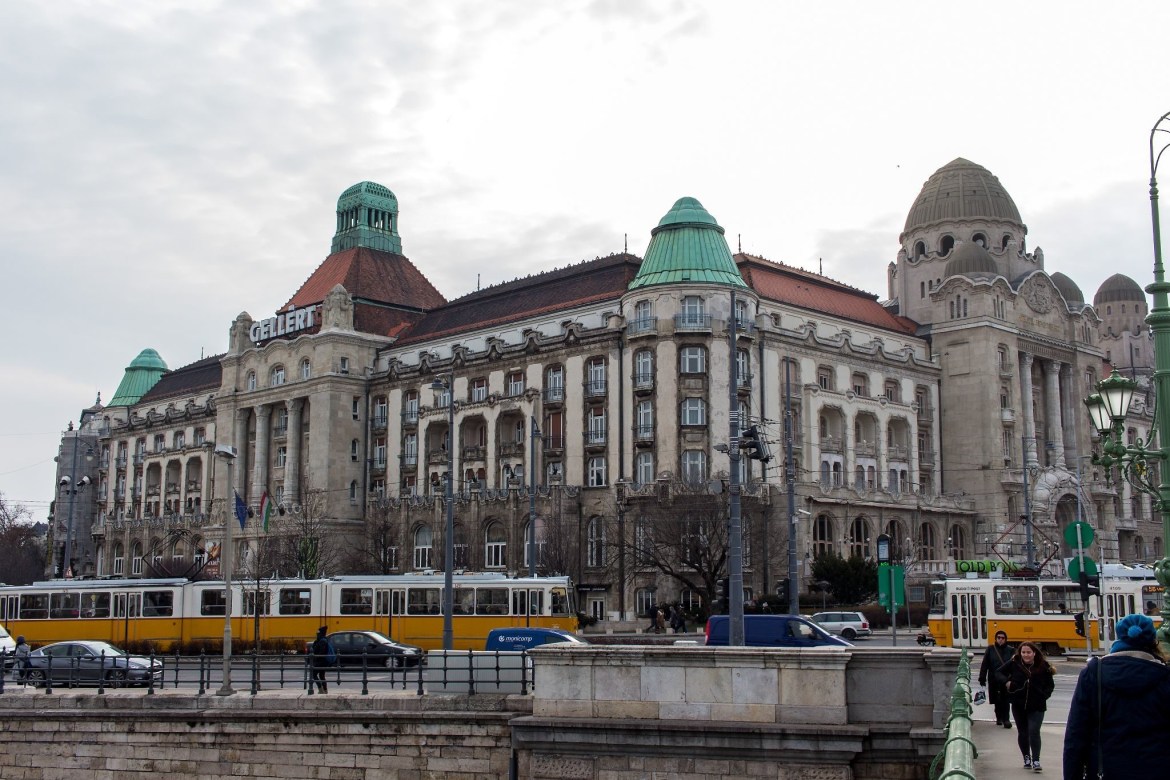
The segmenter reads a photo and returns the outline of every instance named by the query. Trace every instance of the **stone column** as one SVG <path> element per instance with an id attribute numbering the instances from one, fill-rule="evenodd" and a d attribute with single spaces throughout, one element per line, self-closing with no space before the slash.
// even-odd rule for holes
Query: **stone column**
<path id="1" fill-rule="evenodd" d="M 252 486 L 247 498 L 248 502 L 258 502 L 267 485 L 269 450 L 270 422 L 271 407 L 265 404 L 261 404 L 254 407 L 256 422 L 255 451 Z"/>
<path id="2" fill-rule="evenodd" d="M 304 398 L 296 398 L 286 401 L 288 412 L 288 450 L 286 454 L 284 493 L 284 503 L 289 506 L 299 503 L 299 483 L 302 440 L 302 414 L 304 402 Z"/>
<path id="3" fill-rule="evenodd" d="M 1030 468 L 1040 466 L 1036 451 L 1035 426 L 1033 403 L 1032 370 L 1033 356 L 1025 351 L 1021 356 L 1021 399 L 1023 426 L 1023 446 L 1024 468 Z"/>
<path id="4" fill-rule="evenodd" d="M 1083 413 L 1083 408 L 1076 397 L 1076 384 L 1071 364 L 1063 362 L 1060 374 L 1061 396 L 1061 404 L 1064 415 L 1068 422 L 1065 432 L 1064 443 L 1065 463 L 1072 471 L 1077 472 L 1076 465 L 1080 456 L 1078 448 L 1078 413 Z"/>
<path id="5" fill-rule="evenodd" d="M 225 497 L 231 505 L 233 490 L 243 495 L 247 481 L 247 475 L 244 467 L 247 450 L 247 423 L 250 410 L 246 408 L 240 408 L 235 411 L 233 422 L 232 444 L 235 448 L 237 455 L 236 461 L 233 465 L 233 485 L 229 485 Z"/>
<path id="6" fill-rule="evenodd" d="M 1047 360 L 1044 365 L 1046 384 L 1046 415 L 1048 419 L 1050 434 L 1052 438 L 1051 461 L 1048 465 L 1063 468 L 1065 464 L 1063 433 L 1061 414 L 1062 410 L 1059 378 L 1062 366 L 1062 362 L 1055 360 Z"/>

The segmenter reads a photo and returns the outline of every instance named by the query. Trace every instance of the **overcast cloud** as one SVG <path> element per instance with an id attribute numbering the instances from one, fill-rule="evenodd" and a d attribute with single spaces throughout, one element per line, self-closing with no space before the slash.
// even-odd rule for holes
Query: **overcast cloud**
<path id="1" fill-rule="evenodd" d="M 557 2 L 234 2 L 145 0 L 12 2 L 0 8 L 0 241 L 7 315 L 0 365 L 0 492 L 44 518 L 53 495 L 53 458 L 61 431 L 100 392 L 108 401 L 131 358 L 153 346 L 173 369 L 223 349 L 235 314 L 272 315 L 329 252 L 337 195 L 362 179 L 383 183 L 399 196 L 404 251 L 448 299 L 508 279 L 623 250 L 643 254 L 651 229 L 679 196 L 697 197 L 726 228 L 730 246 L 823 273 L 886 298 L 886 265 L 897 256 L 899 232 L 920 185 L 938 168 L 960 155 L 985 166 L 1001 179 L 1029 226 L 1029 246 L 1044 248 L 1047 270 L 1067 272 L 1089 296 L 1117 270 L 1150 282 L 1147 132 L 1170 104 L 1164 55 L 1170 5 L 1164 2 L 798 3 L 601 0 Z"/>

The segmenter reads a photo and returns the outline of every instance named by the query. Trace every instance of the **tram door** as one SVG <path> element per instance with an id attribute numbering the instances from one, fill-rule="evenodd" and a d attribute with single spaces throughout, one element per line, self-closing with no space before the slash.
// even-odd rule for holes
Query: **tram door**
<path id="1" fill-rule="evenodd" d="M 974 647 L 982 648 L 987 646 L 987 628 L 986 595 L 981 593 L 955 593 L 951 595 L 952 647 Z"/>
<path id="2" fill-rule="evenodd" d="M 114 593 L 113 614 L 114 622 L 111 640 L 117 643 L 125 643 L 138 638 L 138 619 L 141 615 L 142 594 L 137 592 Z"/>
<path id="3" fill-rule="evenodd" d="M 1116 624 L 1122 617 L 1140 610 L 1135 609 L 1135 601 L 1133 593 L 1105 593 L 1101 598 L 1104 612 L 1100 617 L 1098 633 L 1105 647 L 1116 639 L 1115 628 Z"/>
<path id="4" fill-rule="evenodd" d="M 0 623 L 7 625 L 8 621 L 17 619 L 19 596 L 15 595 L 0 596 Z"/>
<path id="5" fill-rule="evenodd" d="M 395 630 L 399 628 L 399 634 L 401 634 L 400 626 L 396 625 L 395 617 L 405 614 L 406 594 L 405 589 L 380 588 L 375 590 L 375 606 L 377 630 L 387 636 L 397 641 L 402 641 L 404 637 L 395 635 Z"/>

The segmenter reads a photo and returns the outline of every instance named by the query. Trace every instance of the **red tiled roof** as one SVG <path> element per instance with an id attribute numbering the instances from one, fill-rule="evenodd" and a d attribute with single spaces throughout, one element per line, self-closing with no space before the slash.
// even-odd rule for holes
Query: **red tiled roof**
<path id="1" fill-rule="evenodd" d="M 599 301 L 620 299 L 637 273 L 642 259 L 623 253 L 593 260 L 494 286 L 465 296 L 427 313 L 416 325 L 408 330 L 398 344 L 407 344 L 435 338 L 449 337 L 460 332 L 502 325 Z"/>
<path id="2" fill-rule="evenodd" d="M 816 312 L 821 312 L 853 321 L 906 334 L 916 334 L 918 326 L 914 321 L 891 313 L 878 302 L 877 296 L 817 274 L 755 256 L 743 253 L 734 255 L 741 274 L 750 287 L 764 298 Z"/>
<path id="3" fill-rule="evenodd" d="M 151 389 L 142 396 L 140 403 L 152 403 L 169 397 L 194 394 L 220 388 L 222 375 L 221 362 L 223 354 L 203 358 L 183 367 L 164 373 Z"/>
<path id="4" fill-rule="evenodd" d="M 415 312 L 424 311 L 444 305 L 447 301 L 412 262 L 403 256 L 364 247 L 356 247 L 331 254 L 325 259 L 281 310 L 286 310 L 290 306 L 302 307 L 322 302 L 333 287 L 340 283 L 356 300 L 362 299 Z"/>

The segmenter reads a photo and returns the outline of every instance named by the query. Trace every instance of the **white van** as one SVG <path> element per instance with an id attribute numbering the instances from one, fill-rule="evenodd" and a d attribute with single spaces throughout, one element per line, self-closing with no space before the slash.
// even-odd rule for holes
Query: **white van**
<path id="1" fill-rule="evenodd" d="M 6 630 L 0 625 L 0 657 L 3 657 L 3 669 L 10 669 L 14 664 L 14 655 L 16 647 L 16 642 Z"/>

